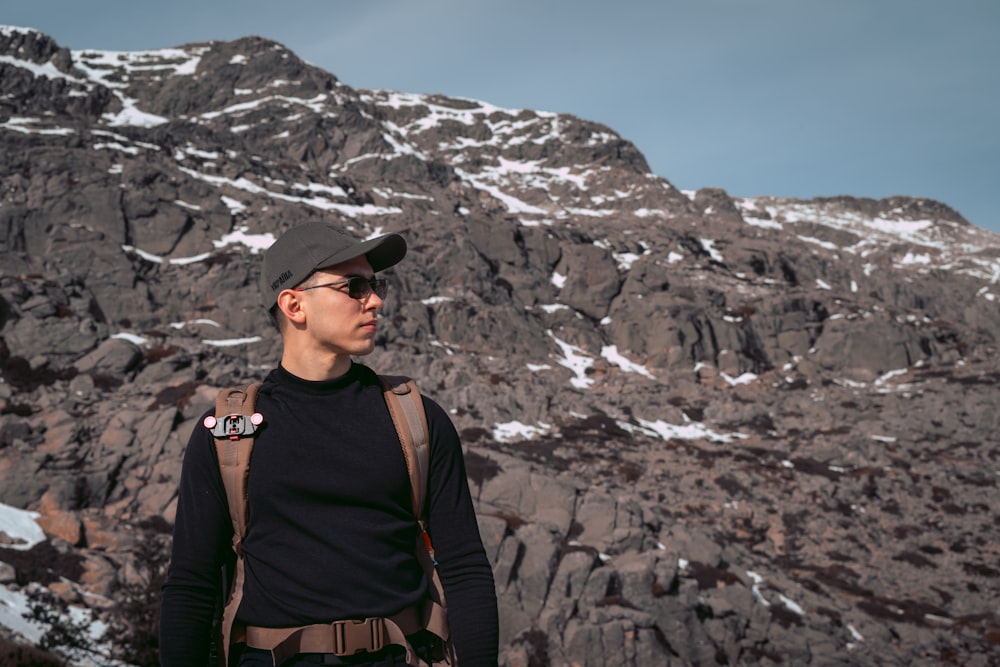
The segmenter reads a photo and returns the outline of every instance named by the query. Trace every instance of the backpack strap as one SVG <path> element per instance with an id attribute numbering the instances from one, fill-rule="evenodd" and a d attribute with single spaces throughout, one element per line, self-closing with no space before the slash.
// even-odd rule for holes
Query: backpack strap
<path id="1" fill-rule="evenodd" d="M 429 429 L 421 397 L 413 380 L 403 376 L 379 376 L 382 383 L 384 397 L 400 441 L 410 477 L 413 512 L 421 524 L 421 528 L 425 528 L 426 510 L 425 506 L 429 459 Z"/>
<path id="2" fill-rule="evenodd" d="M 216 449 L 234 531 L 234 550 L 240 555 L 242 538 L 246 535 L 248 506 L 247 485 L 250 460 L 256 427 L 262 423 L 262 417 L 254 410 L 260 383 L 253 383 L 244 388 L 223 389 L 217 396 L 215 416 L 206 419 L 205 424 L 216 438 Z"/>
<path id="3" fill-rule="evenodd" d="M 235 616 L 242 599 L 244 576 L 244 563 L 242 555 L 242 542 L 247 530 L 249 466 L 257 427 L 264 421 L 254 408 L 261 383 L 253 383 L 244 388 L 235 387 L 221 390 L 216 399 L 215 415 L 206 418 L 204 424 L 214 436 L 221 477 L 225 490 L 233 528 L 232 546 L 236 556 L 233 575 L 219 630 L 218 657 L 221 665 L 228 665 L 229 651 L 234 632 L 241 633 L 241 628 L 235 628 Z"/>
<path id="4" fill-rule="evenodd" d="M 419 528 L 415 550 L 429 584 L 428 595 L 421 613 L 422 627 L 441 639 L 440 655 L 436 656 L 435 664 L 456 665 L 453 644 L 450 639 L 444 590 L 437 568 L 432 541 L 427 529 L 426 491 L 429 474 L 429 428 L 422 398 L 413 380 L 404 376 L 383 376 L 381 378 L 385 400 L 397 432 L 406 461 L 411 481 L 411 489 L 414 515 L 417 519 Z M 409 611 L 406 610 L 392 619 L 400 626 L 406 626 L 405 619 L 400 618 Z M 408 659 L 413 651 L 407 643 Z"/>

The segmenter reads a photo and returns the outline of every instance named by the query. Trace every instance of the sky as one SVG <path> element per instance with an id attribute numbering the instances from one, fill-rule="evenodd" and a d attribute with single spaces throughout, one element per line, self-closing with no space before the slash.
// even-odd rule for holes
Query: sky
<path id="1" fill-rule="evenodd" d="M 471 98 L 503 107 L 567 113 L 606 125 L 639 148 L 653 171 L 686 191 L 712 185 L 740 197 L 763 195 L 805 198 L 840 195 L 878 198 L 901 194 L 944 201 L 975 225 L 1000 232 L 1000 2 L 994 0 L 622 0 L 281 0 L 211 0 L 146 3 L 133 0 L 0 0 L 0 24 L 37 28 L 70 49 L 145 50 L 253 35 L 274 39 L 351 86 Z"/>

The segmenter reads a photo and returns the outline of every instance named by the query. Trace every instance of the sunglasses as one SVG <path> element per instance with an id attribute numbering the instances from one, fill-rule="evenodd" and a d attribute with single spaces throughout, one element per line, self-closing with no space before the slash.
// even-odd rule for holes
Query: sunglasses
<path id="1" fill-rule="evenodd" d="M 336 288 L 343 285 L 347 285 L 347 289 L 346 294 L 352 298 L 360 300 L 367 298 L 371 293 L 375 293 L 381 300 L 386 297 L 388 289 L 388 281 L 383 278 L 367 278 L 359 276 L 353 276 L 344 280 L 305 287 L 299 287 L 293 288 L 293 291 L 304 291 L 326 287 L 332 288 Z"/>

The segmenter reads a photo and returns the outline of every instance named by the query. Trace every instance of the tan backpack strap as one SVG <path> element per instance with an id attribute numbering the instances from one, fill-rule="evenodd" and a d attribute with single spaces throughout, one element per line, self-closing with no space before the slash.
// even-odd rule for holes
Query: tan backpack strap
<path id="1" fill-rule="evenodd" d="M 216 446 L 222 479 L 226 492 L 229 509 L 234 531 L 234 547 L 238 554 L 242 539 L 246 533 L 246 524 L 248 509 L 247 485 L 250 459 L 253 446 L 253 437 L 230 437 L 216 437 Z M 215 418 L 220 421 L 236 415 L 248 418 L 253 414 L 260 383 L 253 383 L 244 389 L 238 388 L 223 389 L 217 396 Z"/>
<path id="2" fill-rule="evenodd" d="M 406 461 L 411 483 L 412 498 L 414 515 L 420 520 L 423 528 L 429 458 L 429 429 L 421 397 L 414 381 L 402 376 L 380 376 L 387 405 L 398 435 Z"/>
<path id="3" fill-rule="evenodd" d="M 249 420 L 254 413 L 260 383 L 254 383 L 244 388 L 221 389 L 216 399 L 215 422 L 221 425 L 213 430 L 221 477 L 225 489 L 233 530 L 232 546 L 237 556 L 229 596 L 223 611 L 219 657 L 222 665 L 227 664 L 234 632 L 241 635 L 243 629 L 234 627 L 236 623 L 235 616 L 242 598 L 244 578 L 244 563 L 242 555 L 242 541 L 247 532 L 249 466 L 254 442 L 253 429 L 246 426 L 242 420 Z"/>
<path id="4" fill-rule="evenodd" d="M 331 654 L 342 657 L 353 656 L 359 652 L 376 652 L 392 644 L 406 648 L 408 664 L 419 665 L 414 659 L 412 648 L 406 637 L 406 631 L 398 625 L 394 619 L 384 618 L 369 618 L 362 620 L 343 620 L 325 624 L 317 624 L 292 628 L 270 628 L 250 626 L 246 628 L 247 646 L 270 651 L 274 665 L 279 665 L 288 658 L 301 653 Z M 419 625 L 414 624 L 412 632 L 420 629 Z"/>
<path id="5" fill-rule="evenodd" d="M 406 609 L 388 618 L 376 618 L 339 620 L 331 623 L 285 628 L 273 628 L 249 626 L 245 628 L 245 639 L 248 646 L 271 652 L 274 664 L 278 665 L 291 656 L 302 653 L 322 653 L 340 656 L 352 656 L 359 652 L 376 652 L 389 645 L 398 645 L 406 650 L 406 664 L 416 667 L 427 665 L 418 659 L 408 637 L 422 630 L 428 630 L 440 636 L 439 631 L 443 628 L 447 637 L 447 626 L 441 609 L 418 605 Z M 454 665 L 453 652 L 449 651 L 442 642 L 438 654 L 433 661 L 433 665 Z"/>
<path id="6" fill-rule="evenodd" d="M 224 667 L 228 667 L 232 644 L 241 642 L 245 642 L 245 628 L 236 621 L 236 616 L 242 597 L 245 576 L 244 571 L 244 561 L 241 555 L 236 559 L 234 575 L 230 590 L 229 597 L 225 604 L 219 629 L 220 637 L 218 652 L 219 664 Z"/>
<path id="7" fill-rule="evenodd" d="M 414 381 L 403 376 L 381 376 L 385 399 L 399 437 L 410 475 L 414 512 L 420 527 L 420 533 L 417 537 L 416 552 L 429 583 L 428 595 L 421 613 L 421 626 L 442 640 L 444 653 L 434 664 L 455 665 L 454 645 L 449 639 L 450 634 L 447 621 L 447 609 L 442 582 L 437 571 L 433 548 L 427 529 L 425 500 L 428 481 L 430 448 L 429 429 L 422 399 Z"/>

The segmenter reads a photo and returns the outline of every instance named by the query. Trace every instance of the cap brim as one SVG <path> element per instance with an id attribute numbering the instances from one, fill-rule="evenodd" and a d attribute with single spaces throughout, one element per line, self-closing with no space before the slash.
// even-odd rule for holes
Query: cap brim
<path id="1" fill-rule="evenodd" d="M 361 256 L 365 256 L 375 272 L 380 272 L 393 266 L 403 259 L 407 251 L 407 246 L 403 237 L 398 234 L 389 234 L 364 241 L 328 257 L 317 265 L 317 269 L 329 267 Z"/>

